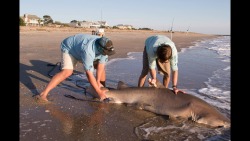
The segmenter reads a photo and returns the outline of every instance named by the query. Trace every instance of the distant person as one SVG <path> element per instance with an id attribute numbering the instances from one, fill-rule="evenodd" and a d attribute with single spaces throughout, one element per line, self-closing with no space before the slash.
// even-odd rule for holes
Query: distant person
<path id="1" fill-rule="evenodd" d="M 143 87 L 148 73 L 150 72 L 150 74 L 152 78 L 148 80 L 150 85 L 155 85 L 157 80 L 156 75 L 156 67 L 158 68 L 158 72 L 163 75 L 163 84 L 167 89 L 170 81 L 170 68 L 172 71 L 172 88 L 176 95 L 178 91 L 181 91 L 177 89 L 178 73 L 178 65 L 177 67 L 178 61 L 178 56 L 176 47 L 174 43 L 167 37 L 163 35 L 154 35 L 156 36 L 151 36 L 146 39 L 143 54 L 143 65 L 142 69 L 141 74 L 138 81 L 138 87 Z"/>
<path id="2" fill-rule="evenodd" d="M 105 35 L 104 30 L 105 29 L 101 28 L 97 30 L 96 35 L 103 37 Z"/>
<path id="3" fill-rule="evenodd" d="M 101 87 L 105 87 L 106 75 L 105 68 L 105 64 L 108 60 L 108 56 L 113 55 L 115 52 L 112 41 L 106 37 L 102 37 L 94 35 L 84 34 L 75 34 L 77 35 L 70 36 L 63 40 L 60 47 L 62 56 L 61 65 L 61 71 L 53 76 L 51 80 L 43 91 L 36 97 L 41 100 L 48 101 L 47 96 L 50 91 L 69 76 L 72 75 L 74 67 L 76 66 L 77 62 L 81 62 L 83 64 L 83 68 L 86 72 L 87 77 L 90 83 L 98 94 L 101 100 L 107 98 L 105 94 L 105 90 L 100 89 Z M 94 69 L 96 69 L 96 78 L 93 73 Z"/>

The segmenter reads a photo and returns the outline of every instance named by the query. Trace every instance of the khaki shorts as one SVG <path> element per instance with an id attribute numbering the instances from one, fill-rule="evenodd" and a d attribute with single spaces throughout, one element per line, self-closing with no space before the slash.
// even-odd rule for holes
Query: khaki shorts
<path id="1" fill-rule="evenodd" d="M 170 73 L 170 61 L 169 61 L 166 63 L 162 63 L 156 59 L 156 62 L 159 75 L 160 74 L 168 77 Z M 143 69 L 141 73 L 144 75 L 147 75 L 149 71 L 148 56 L 146 52 L 146 48 L 144 48 L 143 55 Z"/>
<path id="2" fill-rule="evenodd" d="M 72 69 L 73 70 L 76 65 L 78 61 L 71 55 L 67 53 L 62 52 L 61 55 L 62 56 L 61 59 L 62 57 L 61 64 L 61 69 Z"/>
<path id="3" fill-rule="evenodd" d="M 163 75 L 166 76 L 171 76 L 169 75 L 170 73 L 170 61 L 165 62 L 167 63 L 161 63 L 157 58 L 156 60 L 157 67 L 158 69 L 158 73 Z"/>
<path id="4" fill-rule="evenodd" d="M 62 56 L 61 59 L 62 57 L 61 64 L 61 69 L 74 69 L 77 65 L 78 62 L 83 62 L 81 61 L 76 60 L 73 56 L 67 53 L 63 53 L 62 51 L 61 56 Z M 93 64 L 95 69 L 96 69 L 99 61 L 99 59 L 98 59 L 94 61 Z"/>

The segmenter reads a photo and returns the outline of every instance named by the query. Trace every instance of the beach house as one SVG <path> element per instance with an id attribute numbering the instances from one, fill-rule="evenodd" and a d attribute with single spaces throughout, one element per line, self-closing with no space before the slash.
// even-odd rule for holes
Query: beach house
<path id="1" fill-rule="evenodd" d="M 20 17 L 24 20 L 24 21 L 27 27 L 28 26 L 43 26 L 44 24 L 44 19 L 40 18 L 37 16 L 36 15 L 24 14 L 25 15 Z"/>

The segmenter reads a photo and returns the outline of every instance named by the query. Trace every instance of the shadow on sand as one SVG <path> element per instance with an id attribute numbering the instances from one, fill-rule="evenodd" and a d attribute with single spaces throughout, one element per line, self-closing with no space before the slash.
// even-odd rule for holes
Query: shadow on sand
<path id="1" fill-rule="evenodd" d="M 40 92 L 38 92 L 35 84 L 33 79 L 34 79 L 47 83 L 50 81 L 46 78 L 52 78 L 52 76 L 53 76 L 61 70 L 61 66 L 60 62 L 55 63 L 47 62 L 39 60 L 32 60 L 30 61 L 31 65 L 29 65 L 31 66 L 20 63 L 19 70 L 20 68 L 19 75 L 20 76 L 19 78 L 21 83 L 27 87 L 31 91 L 33 95 L 36 95 Z M 72 74 L 78 73 L 82 73 L 74 70 L 74 73 Z M 38 75 L 36 74 L 37 72 L 38 74 Z"/>

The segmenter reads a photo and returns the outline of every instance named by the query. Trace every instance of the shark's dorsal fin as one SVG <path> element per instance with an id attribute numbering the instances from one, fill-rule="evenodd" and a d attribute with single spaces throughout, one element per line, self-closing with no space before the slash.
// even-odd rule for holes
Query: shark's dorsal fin
<path id="1" fill-rule="evenodd" d="M 156 82 L 157 88 L 166 88 L 157 78 Z"/>
<path id="2" fill-rule="evenodd" d="M 128 88 L 129 86 L 124 83 L 125 82 L 119 81 L 117 86 L 117 90 L 118 89 Z"/>

